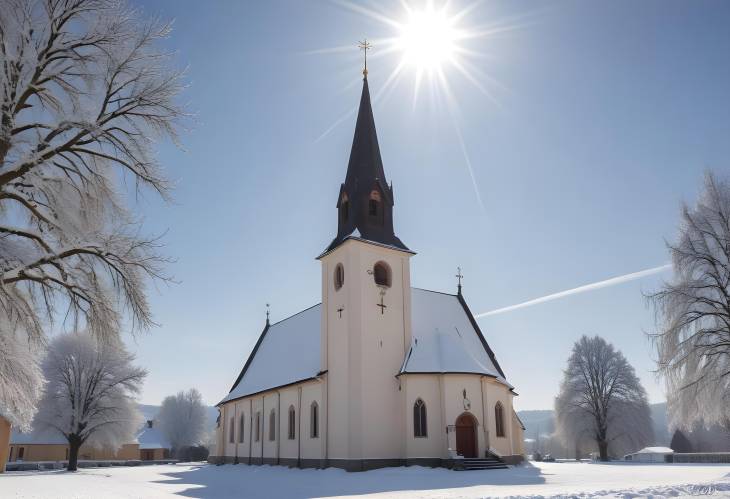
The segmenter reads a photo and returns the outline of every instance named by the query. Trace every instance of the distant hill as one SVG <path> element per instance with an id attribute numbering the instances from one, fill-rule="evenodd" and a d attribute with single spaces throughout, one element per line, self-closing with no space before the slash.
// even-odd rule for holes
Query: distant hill
<path id="1" fill-rule="evenodd" d="M 546 436 L 552 433 L 555 429 L 554 416 L 554 410 L 529 410 L 516 412 L 526 428 L 525 438 L 537 439 L 538 429 L 541 436 Z M 671 439 L 667 425 L 666 403 L 650 404 L 650 409 L 655 437 L 653 445 L 662 446 L 668 446 Z"/>
<path id="2" fill-rule="evenodd" d="M 525 428 L 526 426 L 525 437 L 528 438 L 536 439 L 539 430 L 540 435 L 550 435 L 554 430 L 554 410 L 530 410 L 528 411 L 520 411 L 517 413 Z"/>
<path id="3" fill-rule="evenodd" d="M 158 405 L 138 404 L 138 407 L 146 420 L 155 420 L 160 410 L 160 406 Z M 218 415 L 218 408 L 211 406 L 206 407 L 207 420 L 206 429 L 211 430 L 215 428 Z"/>

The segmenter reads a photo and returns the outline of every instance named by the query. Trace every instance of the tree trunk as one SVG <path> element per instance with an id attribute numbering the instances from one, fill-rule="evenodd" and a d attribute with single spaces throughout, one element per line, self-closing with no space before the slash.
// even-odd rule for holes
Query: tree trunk
<path id="1" fill-rule="evenodd" d="M 69 456 L 67 470 L 70 471 L 77 471 L 78 463 L 78 454 L 82 443 L 80 438 L 76 435 L 70 435 L 68 439 L 69 443 Z"/>
<path id="2" fill-rule="evenodd" d="M 605 462 L 609 460 L 608 455 L 608 442 L 605 440 L 599 440 L 598 443 L 599 450 L 600 460 Z"/>

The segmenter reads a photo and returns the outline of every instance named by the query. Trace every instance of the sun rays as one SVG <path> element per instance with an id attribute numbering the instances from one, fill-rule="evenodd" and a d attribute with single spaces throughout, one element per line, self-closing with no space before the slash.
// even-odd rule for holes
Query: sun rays
<path id="1" fill-rule="evenodd" d="M 485 211 L 475 172 L 460 126 L 460 102 L 451 86 L 457 79 L 463 79 L 481 93 L 494 105 L 500 106 L 494 90 L 504 90 L 488 72 L 489 54 L 485 50 L 489 45 L 489 39 L 517 26 L 496 22 L 489 26 L 468 26 L 469 17 L 483 2 L 476 0 L 457 8 L 455 2 L 427 0 L 418 3 L 401 0 L 397 11 L 387 12 L 384 7 L 373 4 L 364 5 L 346 0 L 333 0 L 337 5 L 381 24 L 391 35 L 369 40 L 375 49 L 368 56 L 369 66 L 379 72 L 387 72 L 387 77 L 373 97 L 373 105 L 386 98 L 398 87 L 410 80 L 413 107 L 423 104 L 424 92 L 428 96 L 427 105 L 440 108 L 448 114 L 478 205 L 481 210 Z M 356 107 L 339 116 L 315 141 L 323 140 L 336 128 L 354 114 Z M 307 54 L 331 54 L 357 50 L 354 44 L 312 50 Z"/>

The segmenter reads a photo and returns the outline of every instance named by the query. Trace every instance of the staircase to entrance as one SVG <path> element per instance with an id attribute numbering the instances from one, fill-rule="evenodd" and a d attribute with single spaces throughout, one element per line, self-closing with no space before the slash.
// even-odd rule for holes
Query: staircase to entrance
<path id="1" fill-rule="evenodd" d="M 489 454 L 485 457 L 481 458 L 465 458 L 461 460 L 461 466 L 454 469 L 460 469 L 465 471 L 478 470 L 501 469 L 507 469 L 508 467 L 500 457 L 491 454 Z"/>

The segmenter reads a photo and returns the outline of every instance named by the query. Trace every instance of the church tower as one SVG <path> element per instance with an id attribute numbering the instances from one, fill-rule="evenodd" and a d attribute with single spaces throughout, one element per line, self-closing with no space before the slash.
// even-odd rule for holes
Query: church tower
<path id="1" fill-rule="evenodd" d="M 411 342 L 411 312 L 410 257 L 414 254 L 395 234 L 393 223 L 394 196 L 392 186 L 387 183 L 379 148 L 371 103 L 366 70 L 364 76 L 360 103 L 345 181 L 341 184 L 336 204 L 338 225 L 336 236 L 319 258 L 322 265 L 321 371 L 326 372 L 326 423 L 327 427 L 326 458 L 332 464 L 358 469 L 390 464 L 405 454 L 405 409 L 397 375 Z"/>

